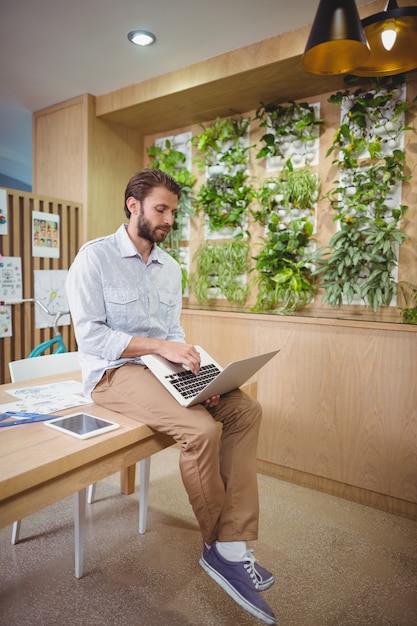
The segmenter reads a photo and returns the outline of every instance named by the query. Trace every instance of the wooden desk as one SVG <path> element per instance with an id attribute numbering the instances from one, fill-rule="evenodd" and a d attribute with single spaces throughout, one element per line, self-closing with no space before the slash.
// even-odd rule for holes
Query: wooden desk
<path id="1" fill-rule="evenodd" d="M 96 416 L 109 419 L 120 424 L 120 429 L 86 440 L 81 440 L 46 427 L 42 422 L 9 427 L 0 429 L 0 527 L 4 527 L 70 495 L 75 494 L 76 519 L 81 519 L 82 528 L 75 527 L 76 555 L 76 577 L 81 577 L 83 572 L 83 554 L 86 487 L 118 471 L 124 471 L 121 484 L 126 492 L 133 488 L 125 474 L 132 476 L 132 470 L 137 462 L 173 444 L 173 439 L 166 435 L 155 432 L 146 425 L 94 404 L 84 405 L 83 409 Z M 66 380 L 80 380 L 80 372 L 36 379 L 20 383 L 0 385 L 0 404 L 13 402 L 13 397 L 5 392 L 11 389 Z M 75 409 L 68 409 L 61 414 L 71 414 Z"/>

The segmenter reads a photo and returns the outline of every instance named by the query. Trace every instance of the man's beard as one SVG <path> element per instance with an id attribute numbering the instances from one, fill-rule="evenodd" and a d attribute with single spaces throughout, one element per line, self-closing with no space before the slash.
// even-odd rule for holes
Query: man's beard
<path id="1" fill-rule="evenodd" d="M 159 243 L 164 241 L 169 231 L 165 231 L 159 227 L 152 228 L 151 223 L 145 218 L 142 206 L 140 206 L 137 223 L 137 233 L 139 237 L 148 241 L 151 243 Z"/>

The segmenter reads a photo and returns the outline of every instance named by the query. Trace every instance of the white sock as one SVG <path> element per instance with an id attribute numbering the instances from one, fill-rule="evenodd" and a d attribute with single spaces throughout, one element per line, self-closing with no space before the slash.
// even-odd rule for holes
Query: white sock
<path id="1" fill-rule="evenodd" d="M 216 548 L 221 556 L 225 559 L 231 561 L 240 561 L 242 557 L 247 551 L 247 546 L 245 541 L 224 542 L 216 541 Z"/>

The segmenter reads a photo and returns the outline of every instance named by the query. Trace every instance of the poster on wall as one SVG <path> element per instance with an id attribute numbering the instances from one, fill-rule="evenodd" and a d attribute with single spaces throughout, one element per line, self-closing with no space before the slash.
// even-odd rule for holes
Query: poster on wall
<path id="1" fill-rule="evenodd" d="M 8 225 L 7 220 L 8 216 L 7 211 L 7 193 L 5 189 L 0 189 L 0 235 L 8 235 Z"/>
<path id="2" fill-rule="evenodd" d="M 4 305 L 0 304 L 0 338 L 12 337 L 12 326 L 11 305 Z"/>
<path id="3" fill-rule="evenodd" d="M 4 257 L 0 255 L 0 302 L 17 301 L 22 300 L 22 282 L 21 257 Z"/>
<path id="4" fill-rule="evenodd" d="M 59 230 L 60 226 L 59 215 L 42 212 L 32 211 L 32 256 L 37 257 L 60 258 L 60 249 L 59 245 L 60 239 L 60 234 Z"/>
<path id="5" fill-rule="evenodd" d="M 43 312 L 39 306 L 35 307 L 35 320 L 36 328 L 43 328 L 52 327 L 57 313 L 68 312 L 69 308 L 65 290 L 65 282 L 68 274 L 68 270 L 34 270 L 34 298 L 39 301 L 53 314 L 49 315 Z M 59 319 L 58 326 L 70 325 L 70 316 L 67 314 Z"/>

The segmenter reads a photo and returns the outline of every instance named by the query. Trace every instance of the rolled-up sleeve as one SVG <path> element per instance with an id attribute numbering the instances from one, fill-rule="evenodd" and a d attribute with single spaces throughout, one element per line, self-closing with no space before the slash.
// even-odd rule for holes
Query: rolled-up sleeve
<path id="1" fill-rule="evenodd" d="M 130 239 L 123 224 L 116 233 L 85 244 L 78 253 L 68 272 L 66 287 L 83 376 L 84 392 L 88 397 L 107 369 L 118 367 L 129 361 L 142 364 L 140 357 L 128 358 L 121 356 L 134 336 L 149 337 L 174 341 L 185 341 L 184 334 L 180 321 L 182 303 L 181 268 L 173 258 L 161 249 L 154 247 L 147 262 L 143 261 Z"/>

